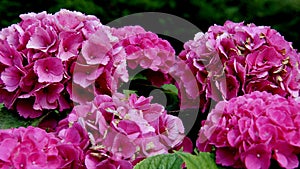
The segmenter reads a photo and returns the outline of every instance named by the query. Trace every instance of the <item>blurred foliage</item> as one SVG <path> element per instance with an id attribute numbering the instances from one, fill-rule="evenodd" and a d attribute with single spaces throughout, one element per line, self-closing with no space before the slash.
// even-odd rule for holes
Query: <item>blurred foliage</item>
<path id="1" fill-rule="evenodd" d="M 44 113 L 43 115 L 39 117 L 34 119 L 29 119 L 31 118 L 26 119 L 20 116 L 19 115 L 16 111 L 10 110 L 9 110 L 2 104 L 0 104 L 0 129 L 18 128 L 19 127 L 24 126 L 22 127 L 33 126 L 38 126 L 47 130 L 48 130 L 47 125 L 46 123 L 45 123 L 46 127 L 43 126 L 43 122 L 45 122 L 55 121 L 54 123 L 61 120 L 65 118 L 70 111 L 68 110 L 65 111 L 60 113 L 59 112 L 55 110 Z"/>
<path id="2" fill-rule="evenodd" d="M 3 105 L 4 104 L 0 104 L 0 129 L 4 129 L 15 128 L 22 126 L 30 126 L 28 125 L 36 126 L 36 124 L 37 120 L 31 120 L 25 119 L 19 116 L 16 112 L 12 112 L 12 111 L 6 109 Z"/>
<path id="3" fill-rule="evenodd" d="M 294 48 L 300 49 L 300 33 L 298 27 L 300 27 L 300 0 L 251 0 L 253 1 L 243 0 L 238 1 L 234 0 L 169 0 L 164 1 L 160 0 L 29 0 L 25 1 L 17 0 L 0 0 L 0 28 L 6 27 L 19 21 L 18 15 L 23 13 L 47 11 L 54 13 L 63 8 L 80 11 L 87 14 L 95 15 L 100 18 L 101 22 L 105 24 L 118 18 L 133 13 L 149 11 L 162 12 L 172 14 L 186 19 L 194 24 L 202 30 L 207 31 L 208 27 L 214 24 L 222 24 L 227 20 L 231 20 L 237 22 L 245 21 L 247 23 L 254 23 L 257 25 L 263 25 L 270 26 L 278 31 L 289 41 L 293 42 Z"/>

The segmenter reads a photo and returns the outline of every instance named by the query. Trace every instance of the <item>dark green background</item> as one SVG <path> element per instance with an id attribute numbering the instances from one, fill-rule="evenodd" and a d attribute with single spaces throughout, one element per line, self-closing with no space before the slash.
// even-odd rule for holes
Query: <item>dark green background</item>
<path id="1" fill-rule="evenodd" d="M 175 15 L 186 19 L 197 26 L 203 31 L 207 31 L 208 27 L 214 24 L 222 24 L 227 20 L 232 20 L 237 22 L 244 21 L 247 23 L 254 23 L 257 25 L 263 25 L 270 26 L 280 32 L 288 41 L 293 42 L 293 47 L 300 50 L 300 33 L 298 27 L 300 27 L 300 0 L 243 0 L 239 1 L 235 0 L 180 0 L 177 1 L 173 0 L 104 0 L 31 0 L 24 1 L 16 0 L 0 0 L 0 28 L 6 27 L 21 20 L 17 16 L 22 13 L 47 11 L 53 13 L 59 11 L 59 9 L 63 8 L 80 11 L 87 14 L 95 15 L 100 18 L 101 22 L 105 24 L 118 18 L 133 13 L 150 11 L 155 12 L 163 12 Z"/>

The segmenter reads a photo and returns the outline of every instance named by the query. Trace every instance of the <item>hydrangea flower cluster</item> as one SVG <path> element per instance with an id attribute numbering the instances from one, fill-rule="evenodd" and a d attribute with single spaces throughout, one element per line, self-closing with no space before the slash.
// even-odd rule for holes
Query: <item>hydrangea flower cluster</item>
<path id="1" fill-rule="evenodd" d="M 197 141 L 197 147 L 203 151 L 211 151 L 212 145 L 216 150 L 216 162 L 225 166 L 242 167 L 246 167 L 250 169 L 259 168 L 265 169 L 269 168 L 271 159 L 275 159 L 282 168 L 294 168 L 298 167 L 299 163 L 297 156 L 299 154 L 300 146 L 299 138 L 300 134 L 299 112 L 300 108 L 300 103 L 291 98 L 285 98 L 279 95 L 275 95 L 265 92 L 254 91 L 255 92 L 234 98 L 228 101 L 220 101 L 208 116 L 206 121 L 203 121 L 203 125 L 199 133 L 199 137 Z"/>
<path id="2" fill-rule="evenodd" d="M 121 28 L 111 28 L 106 31 L 100 30 L 91 35 L 91 37 L 83 43 L 82 50 L 82 55 L 79 56 L 77 61 L 72 68 L 73 80 L 73 84 L 68 86 L 68 90 L 71 95 L 71 99 L 75 102 L 83 104 L 89 101 L 92 101 L 95 96 L 101 94 L 111 95 L 116 92 L 121 82 L 129 82 L 129 74 L 128 69 L 133 69 L 133 70 L 139 66 L 143 69 L 149 69 L 155 72 L 158 72 L 167 77 L 170 68 L 175 62 L 175 51 L 172 47 L 169 42 L 160 38 L 154 33 L 145 31 L 141 26 L 126 26 Z"/>
<path id="3" fill-rule="evenodd" d="M 175 63 L 175 52 L 171 45 L 166 41 L 161 39 L 154 33 L 145 31 L 141 26 L 129 26 L 117 29 L 102 25 L 100 21 L 94 16 L 85 15 L 78 12 L 73 12 L 66 10 L 62 10 L 52 15 L 45 12 L 24 14 L 20 16 L 22 21 L 7 28 L 3 29 L 0 33 L 0 88 L 1 92 L 0 97 L 0 102 L 4 102 L 5 106 L 11 109 L 16 109 L 20 115 L 26 118 L 35 118 L 41 115 L 44 110 L 50 110 L 57 109 L 60 111 L 73 107 L 72 102 L 81 103 L 92 101 L 95 95 L 100 94 L 106 94 L 110 95 L 117 90 L 120 78 L 124 83 L 128 81 L 127 65 L 133 69 L 139 65 L 143 68 L 161 72 L 165 75 L 171 66 Z"/>
<path id="4" fill-rule="evenodd" d="M 160 38 L 154 33 L 146 31 L 140 26 L 126 26 L 121 28 L 111 28 L 112 34 L 113 35 L 118 38 L 118 42 L 113 45 L 112 49 L 109 53 L 111 56 L 111 61 L 105 69 L 103 74 L 96 80 L 96 85 L 100 87 L 96 88 L 96 94 L 106 94 L 111 95 L 116 92 L 119 86 L 120 82 L 128 82 L 130 74 L 129 71 L 134 70 L 139 67 L 143 70 L 147 69 L 150 70 L 156 74 L 162 74 L 164 79 L 158 78 L 151 78 L 152 76 L 147 77 L 155 84 L 156 81 L 168 81 L 168 74 L 171 68 L 175 63 L 175 51 L 169 42 Z M 134 71 L 134 73 L 140 73 L 135 71 Z"/>
<path id="5" fill-rule="evenodd" d="M 0 130 L 0 168 L 86 168 L 90 169 L 103 168 L 118 169 L 116 168 L 132 169 L 134 165 L 145 158 L 181 149 L 191 152 L 193 147 L 191 140 L 185 136 L 184 127 L 181 119 L 168 113 L 161 104 L 151 103 L 152 97 L 138 96 L 134 94 L 125 95 L 117 92 L 122 83 L 126 83 L 131 79 L 132 73 L 142 73 L 153 86 L 159 87 L 168 83 L 177 85 L 180 101 L 180 108 L 200 108 L 202 112 L 207 112 L 211 102 L 219 102 L 202 124 L 196 144 L 200 151 L 209 151 L 216 150 L 216 162 L 224 166 L 255 168 L 268 168 L 271 164 L 271 160 L 277 161 L 279 166 L 286 168 L 296 168 L 299 164 L 297 156 L 300 151 L 300 115 L 298 111 L 300 107 L 299 97 L 300 83 L 300 54 L 276 31 L 266 26 L 259 26 L 228 21 L 222 26 L 215 25 L 210 27 L 207 33 L 197 33 L 193 39 L 184 44 L 184 50 L 175 58 L 175 51 L 168 41 L 161 39 L 154 33 L 145 30 L 139 26 L 127 26 L 120 28 L 114 28 L 103 25 L 96 17 L 63 9 L 53 15 L 45 12 L 24 14 L 20 16 L 22 21 L 0 31 L 0 103 L 4 103 L 5 107 L 15 110 L 24 118 L 36 118 L 50 110 L 72 110 L 68 117 L 58 122 L 52 119 L 43 121 L 38 125 L 43 128 L 51 127 L 51 133 L 34 127 Z"/>
<path id="6" fill-rule="evenodd" d="M 86 164 L 88 166 L 109 165 L 105 163 L 121 163 L 129 166 L 144 158 L 158 154 L 168 153 L 170 150 L 182 145 L 184 138 L 184 127 L 181 120 L 178 117 L 166 114 L 164 107 L 156 103 L 151 104 L 151 97 L 147 98 L 142 96 L 138 98 L 134 93 L 128 97 L 120 93 L 115 93 L 112 97 L 105 95 L 97 95 L 94 100 L 85 104 L 75 106 L 72 112 L 68 117 L 68 121 L 72 124 L 79 123 L 88 131 L 92 145 Z M 185 146 L 190 147 L 190 145 Z"/>
<path id="7" fill-rule="evenodd" d="M 158 104 L 150 104 L 152 98 L 138 97 L 134 93 L 128 97 L 120 93 L 116 93 L 111 97 L 107 95 L 99 95 L 91 102 L 75 106 L 71 114 L 65 119 L 59 122 L 55 132 L 48 133 L 43 129 L 34 127 L 0 130 L 0 168 L 7 168 L 13 167 L 18 169 L 25 168 L 73 168 L 77 169 L 82 168 L 92 169 L 99 168 L 124 168 L 129 169 L 144 158 L 158 154 L 169 153 L 170 150 L 174 149 L 178 150 L 182 148 L 186 151 L 192 152 L 192 144 L 189 139 L 185 137 L 182 121 L 177 117 L 166 114 L 164 107 Z"/>
<path id="8" fill-rule="evenodd" d="M 253 24 L 244 25 L 243 23 L 236 23 L 228 21 L 222 26 L 214 25 L 209 28 L 208 32 L 196 34 L 194 40 L 187 41 L 184 45 L 184 49 L 178 56 L 190 67 L 198 81 L 199 92 L 186 92 L 197 96 L 201 97 L 204 102 L 200 105 L 206 110 L 209 99 L 217 101 L 225 99 L 230 99 L 248 93 L 255 91 L 266 91 L 286 97 L 290 96 L 299 97 L 300 82 L 300 69 L 299 65 L 300 55 L 296 50 L 292 48 L 291 43 L 286 41 L 277 31 L 266 26 L 257 26 Z M 186 89 L 193 91 L 193 87 Z"/>
<path id="9" fill-rule="evenodd" d="M 38 169 L 46 169 L 69 168 L 81 169 L 85 168 L 84 165 L 84 151 L 83 151 L 86 147 L 88 139 L 88 135 L 81 135 L 78 133 L 83 133 L 83 128 L 79 125 L 67 129 L 61 132 L 59 137 L 53 133 L 48 133 L 44 130 L 39 128 L 31 127 L 25 128 L 21 127 L 16 129 L 0 130 L 0 168 L 8 169 L 12 167 L 18 169 Z"/>
<path id="10" fill-rule="evenodd" d="M 40 116 L 43 110 L 57 109 L 61 111 L 70 108 L 71 104 L 68 93 L 66 89 L 67 82 L 72 78 L 69 72 L 69 65 L 72 60 L 78 56 L 83 43 L 90 35 L 103 27 L 98 19 L 94 16 L 88 16 L 78 12 L 73 12 L 66 10 L 62 10 L 53 15 L 44 12 L 36 14 L 31 13 L 20 15 L 22 22 L 3 29 L 0 33 L 0 92 L 0 102 L 4 102 L 5 106 L 11 109 L 16 109 L 20 115 L 26 118 L 34 118 Z"/>
<path id="11" fill-rule="evenodd" d="M 131 28 L 134 34 L 128 34 L 123 38 L 121 40 L 117 46 L 116 44 L 116 48 L 122 47 L 124 53 L 127 57 L 127 60 L 129 68 L 134 69 L 139 65 L 145 69 L 150 69 L 156 71 L 160 70 L 164 73 L 168 73 L 170 69 L 175 63 L 175 51 L 168 41 L 163 40 L 153 33 L 144 31 L 142 32 L 140 27 L 125 27 L 116 31 L 117 35 L 123 35 L 123 32 L 128 32 Z"/>

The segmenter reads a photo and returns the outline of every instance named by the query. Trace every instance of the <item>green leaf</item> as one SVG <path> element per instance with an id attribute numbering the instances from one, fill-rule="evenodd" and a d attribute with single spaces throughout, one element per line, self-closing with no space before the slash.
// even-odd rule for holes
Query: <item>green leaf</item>
<path id="1" fill-rule="evenodd" d="M 147 78 L 143 75 L 139 73 L 140 74 L 136 74 L 134 77 L 130 77 L 130 80 L 139 80 L 137 79 L 147 80 Z"/>
<path id="2" fill-rule="evenodd" d="M 53 114 L 58 112 L 57 110 L 51 111 L 48 112 L 39 117 L 34 119 L 29 119 L 31 118 L 26 119 L 20 116 L 19 115 L 16 111 L 9 110 L 2 104 L 0 104 L 0 129 L 6 129 L 22 127 L 34 126 L 38 126 L 40 123 L 40 122 L 49 117 L 49 114 Z M 60 115 L 62 114 L 61 112 Z"/>
<path id="3" fill-rule="evenodd" d="M 4 129 L 15 128 L 22 126 L 26 127 L 35 123 L 36 120 L 31 119 L 27 119 L 20 117 L 18 113 L 13 111 L 9 110 L 6 108 L 1 104 L 0 105 L 0 129 Z"/>
<path id="4" fill-rule="evenodd" d="M 181 169 L 181 164 L 182 166 L 183 161 L 178 155 L 174 154 L 161 154 L 163 155 L 159 155 L 147 158 L 142 161 L 135 166 L 134 169 Z"/>
<path id="5" fill-rule="evenodd" d="M 178 90 L 176 86 L 172 84 L 164 84 L 161 88 L 167 91 L 174 93 L 176 95 L 178 95 Z"/>
<path id="6" fill-rule="evenodd" d="M 208 169 L 206 168 L 213 169 L 218 169 L 218 167 L 215 162 L 213 154 L 205 152 L 200 152 L 196 155 L 193 155 L 189 153 L 182 152 L 176 151 L 175 154 L 176 154 L 182 158 L 186 165 L 187 169 Z"/>
<path id="7" fill-rule="evenodd" d="M 123 90 L 124 95 L 127 97 L 128 97 L 132 94 L 136 94 L 137 91 L 133 90 Z"/>
<path id="8" fill-rule="evenodd" d="M 180 109 L 179 105 L 178 90 L 176 86 L 172 84 L 165 84 L 161 86 L 161 88 L 164 92 L 167 98 L 168 103 L 167 101 L 166 109 L 168 112 L 177 111 Z"/>

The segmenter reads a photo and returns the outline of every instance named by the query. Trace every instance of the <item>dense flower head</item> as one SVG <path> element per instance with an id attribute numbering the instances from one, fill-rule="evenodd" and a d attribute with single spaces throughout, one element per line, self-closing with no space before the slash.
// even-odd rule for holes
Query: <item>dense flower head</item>
<path id="1" fill-rule="evenodd" d="M 277 31 L 266 26 L 257 26 L 253 24 L 244 25 L 243 23 L 235 23 L 228 20 L 223 26 L 215 25 L 210 27 L 206 33 L 200 33 L 196 34 L 194 40 L 187 41 L 184 45 L 184 50 L 178 55 L 190 68 L 193 72 L 199 84 L 199 92 L 192 94 L 194 95 L 206 98 L 207 102 L 210 99 L 217 101 L 225 99 L 227 100 L 241 95 L 255 91 L 266 91 L 286 97 L 291 96 L 295 97 L 299 96 L 300 82 L 300 69 L 299 65 L 300 55 L 296 50 L 292 48 L 291 43 L 286 41 Z M 205 110 L 206 103 L 201 104 Z M 186 90 L 193 90 L 191 87 Z"/>
<path id="2" fill-rule="evenodd" d="M 111 95 L 117 91 L 120 83 L 129 81 L 130 74 L 129 69 L 135 73 L 139 73 L 140 69 L 134 70 L 138 67 L 144 70 L 150 70 L 161 77 L 153 78 L 154 76 L 148 78 L 155 84 L 161 84 L 168 83 L 170 78 L 168 75 L 171 67 L 175 62 L 175 51 L 172 47 L 169 42 L 160 38 L 154 33 L 145 30 L 139 26 L 127 26 L 119 28 L 111 28 L 103 25 L 102 28 L 91 34 L 87 40 L 83 42 L 81 52 L 76 62 L 71 67 L 71 73 L 73 76 L 73 84 L 68 86 L 68 90 L 71 95 L 72 100 L 78 103 L 84 103 L 93 99 L 95 95 L 102 94 Z M 155 83 L 158 78 L 161 83 Z"/>
<path id="3" fill-rule="evenodd" d="M 206 121 L 203 121 L 197 142 L 197 147 L 202 151 L 210 151 L 213 145 L 216 150 L 216 163 L 226 166 L 254 168 L 269 168 L 271 159 L 275 159 L 282 168 L 296 168 L 299 164 L 297 156 L 299 152 L 300 148 L 299 140 L 300 132 L 299 114 L 300 104 L 292 98 L 285 98 L 279 95 L 273 95 L 264 91 L 264 92 L 255 91 L 255 92 L 234 98 L 228 101 L 220 101 L 208 116 Z"/>
<path id="4" fill-rule="evenodd" d="M 69 98 L 69 94 L 65 87 L 71 79 L 70 69 L 71 63 L 79 56 L 83 44 L 93 33 L 100 29 L 104 29 L 104 27 L 96 17 L 83 14 L 79 12 L 74 12 L 63 9 L 52 15 L 45 12 L 24 14 L 20 15 L 21 23 L 11 25 L 10 27 L 2 29 L 0 33 L 0 83 L 1 97 L 0 101 L 4 102 L 5 106 L 11 109 L 16 109 L 20 115 L 26 118 L 34 118 L 40 116 L 44 110 L 57 109 L 61 111 L 69 108 L 73 105 Z"/>
<path id="5" fill-rule="evenodd" d="M 148 68 L 155 71 L 161 70 L 162 72 L 167 73 L 169 69 L 175 62 L 175 51 L 168 41 L 162 39 L 158 37 L 155 33 L 149 32 L 139 33 L 126 37 L 122 39 L 119 45 L 125 50 L 127 57 L 128 66 L 133 69 L 139 65 L 146 70 Z"/>
<path id="6" fill-rule="evenodd" d="M 69 141 L 64 141 L 53 133 L 46 133 L 43 129 L 32 127 L 25 128 L 21 127 L 20 128 L 14 129 L 0 130 L 0 168 L 12 168 L 21 169 L 25 168 L 30 169 L 46 169 L 69 168 L 75 168 L 77 169 L 84 168 L 84 153 L 82 148 L 77 145 L 75 139 L 74 134 L 67 134 L 63 139 Z"/>
<path id="7" fill-rule="evenodd" d="M 135 69 L 137 66 L 154 71 L 158 71 L 165 76 L 168 72 L 170 68 L 175 62 L 175 51 L 169 43 L 169 42 L 160 38 L 154 33 L 145 31 L 141 26 L 128 26 L 121 28 L 113 28 L 102 25 L 100 21 L 94 16 L 85 15 L 79 12 L 74 12 L 63 9 L 55 14 L 47 14 L 46 12 L 36 13 L 31 13 L 20 15 L 22 21 L 7 28 L 2 29 L 0 33 L 0 86 L 1 94 L 0 101 L 4 102 L 5 106 L 11 109 L 16 109 L 20 115 L 26 118 L 35 118 L 41 115 L 44 110 L 57 109 L 60 111 L 73 107 L 73 102 L 80 103 L 84 103 L 91 100 L 96 94 L 106 94 L 110 95 L 116 91 L 120 82 L 128 82 L 129 79 L 128 68 Z M 30 106 L 22 105 L 28 100 Z"/>
<path id="8" fill-rule="evenodd" d="M 115 29 L 112 30 L 113 34 L 119 38 L 119 42 L 114 45 L 113 53 L 114 63 L 115 67 L 113 71 L 114 83 L 116 85 L 118 84 L 118 79 L 123 80 L 121 81 L 126 82 L 129 80 L 129 76 L 133 74 L 128 71 L 138 73 L 142 70 L 149 70 L 152 75 L 145 75 L 153 85 L 162 85 L 160 84 L 168 83 L 170 78 L 169 75 L 171 68 L 175 63 L 175 51 L 171 45 L 167 40 L 162 39 L 156 34 L 152 32 L 144 30 L 141 26 L 126 26 L 121 28 Z M 115 90 L 115 86 L 111 86 Z M 159 80 L 162 83 L 158 83 Z"/>
<path id="9" fill-rule="evenodd" d="M 193 143 L 185 135 L 183 123 L 180 118 L 169 114 L 162 105 L 152 102 L 152 97 L 138 96 L 134 94 L 125 95 L 118 92 L 122 83 L 126 83 L 137 75 L 147 79 L 151 87 L 160 87 L 165 84 L 175 84 L 178 90 L 179 108 L 199 108 L 203 112 L 207 112 L 211 103 L 217 103 L 202 124 L 196 144 L 199 151 L 215 151 L 217 164 L 238 168 L 268 168 L 272 161 L 277 161 L 279 166 L 285 168 L 296 168 L 299 164 L 297 156 L 300 152 L 300 63 L 300 53 L 276 31 L 266 26 L 257 26 L 253 24 L 236 23 L 228 21 L 222 26 L 212 25 L 206 33 L 197 33 L 193 39 L 184 44 L 184 50 L 175 58 L 175 51 L 169 42 L 139 26 L 127 26 L 120 28 L 113 28 L 101 24 L 97 17 L 63 9 L 53 15 L 45 12 L 22 14 L 20 22 L 0 31 L 0 102 L 9 109 L 16 110 L 23 118 L 36 118 L 47 112 L 65 112 L 72 111 L 67 117 L 59 122 L 48 114 L 41 117 L 39 127 L 19 128 L 0 130 L 0 168 L 33 169 L 47 168 L 131 169 L 140 161 L 150 156 L 169 153 L 174 150 L 193 151 Z"/>
<path id="10" fill-rule="evenodd" d="M 103 25 L 100 29 L 90 35 L 88 39 L 82 43 L 82 48 L 79 56 L 76 61 L 71 64 L 70 69 L 70 73 L 73 77 L 72 81 L 68 85 L 67 89 L 71 97 L 72 101 L 79 103 L 84 103 L 93 99 L 95 95 L 100 94 L 110 94 L 114 91 L 111 89 L 112 83 L 111 77 L 114 69 L 118 65 L 114 65 L 113 48 L 114 44 L 118 42 L 118 37 L 112 35 L 112 28 Z M 86 97 L 87 94 L 90 97 Z M 123 59 L 126 61 L 126 58 Z"/>
<path id="11" fill-rule="evenodd" d="M 101 161 L 98 157 L 98 161 L 93 160 L 98 156 L 103 158 L 103 160 L 116 161 L 119 163 L 123 160 L 127 161 L 131 163 L 138 159 L 144 158 L 158 154 L 168 153 L 169 150 L 175 148 L 183 142 L 184 136 L 184 128 L 182 122 L 178 117 L 167 114 L 163 106 L 156 103 L 152 104 L 151 101 L 151 97 L 147 98 L 142 96 L 138 97 L 134 94 L 127 96 L 120 93 L 115 93 L 112 97 L 105 95 L 97 95 L 94 100 L 85 104 L 75 106 L 72 112 L 68 117 L 68 121 L 72 124 L 81 124 L 88 132 L 92 145 L 90 153 L 85 162 L 99 165 L 107 162 Z M 130 165 L 126 163 L 125 165 Z"/>

